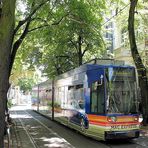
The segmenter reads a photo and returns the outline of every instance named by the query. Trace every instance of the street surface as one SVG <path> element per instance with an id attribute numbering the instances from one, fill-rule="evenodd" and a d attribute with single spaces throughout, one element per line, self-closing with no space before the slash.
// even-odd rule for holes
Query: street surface
<path id="1" fill-rule="evenodd" d="M 93 139 L 82 135 L 76 131 L 62 125 L 43 116 L 29 109 L 30 107 L 23 105 L 21 106 L 17 106 L 12 108 L 11 111 L 11 116 L 13 119 L 15 123 L 15 128 L 19 137 L 17 137 L 21 148 L 48 148 L 46 147 L 53 148 L 148 148 L 148 136 L 141 136 L 137 139 L 127 141 L 125 140 L 116 140 L 111 142 L 107 142 L 99 141 Z"/>

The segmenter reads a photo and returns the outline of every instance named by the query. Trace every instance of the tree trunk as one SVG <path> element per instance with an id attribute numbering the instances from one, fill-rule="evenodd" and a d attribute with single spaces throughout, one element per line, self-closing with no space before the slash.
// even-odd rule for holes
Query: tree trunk
<path id="1" fill-rule="evenodd" d="M 82 59 L 83 61 L 82 56 L 82 38 L 79 34 L 78 41 L 78 54 L 79 66 L 82 65 L 82 61 L 83 63 Z"/>
<path id="2" fill-rule="evenodd" d="M 141 92 L 141 99 L 142 109 L 143 119 L 144 117 L 143 122 L 143 123 L 145 126 L 148 120 L 148 83 L 147 78 L 145 65 L 144 67 L 142 60 L 140 56 L 137 48 L 135 35 L 134 22 L 135 12 L 135 8 L 137 5 L 138 0 L 130 0 L 131 4 L 130 5 L 129 16 L 128 20 L 128 24 L 129 38 L 131 51 L 133 59 L 137 69 L 138 75 L 139 85 Z"/>
<path id="3" fill-rule="evenodd" d="M 5 117 L 5 112 L 7 96 L 7 92 L 9 87 L 9 68 L 11 51 L 13 39 L 14 22 L 15 6 L 15 0 L 4 0 L 2 4 L 1 10 L 0 21 L 0 147 L 3 148 L 4 146 L 3 138 L 4 136 Z"/>

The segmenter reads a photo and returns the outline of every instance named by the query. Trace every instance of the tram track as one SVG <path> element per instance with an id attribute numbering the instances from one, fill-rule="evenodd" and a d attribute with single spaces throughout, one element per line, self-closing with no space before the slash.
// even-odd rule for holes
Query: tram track
<path id="1" fill-rule="evenodd" d="M 39 114 L 38 114 L 35 112 L 23 110 L 19 111 L 15 111 L 16 116 L 18 116 L 17 118 L 22 129 L 19 130 L 24 130 L 29 140 L 32 145 L 33 146 L 28 148 L 43 148 L 46 143 L 40 143 L 42 137 L 44 137 L 48 140 L 46 141 L 47 143 L 49 139 L 53 137 L 50 136 L 56 137 L 58 139 L 64 140 L 60 143 L 63 144 L 63 142 L 65 142 L 65 146 L 58 146 L 61 148 L 90 148 L 94 147 L 99 148 L 125 148 L 123 147 L 130 148 L 148 148 L 148 146 L 138 140 L 132 140 L 124 142 L 122 140 L 120 144 L 120 142 L 116 141 L 112 143 L 108 142 L 103 142 L 99 141 L 89 138 L 77 133 L 72 130 L 68 129 L 68 128 L 54 122 L 45 118 Z M 39 137 L 37 136 L 37 132 L 41 134 L 41 136 Z M 50 147 L 55 148 L 51 146 L 50 146 L 49 147 Z M 61 130 L 61 131 L 58 130 L 62 129 Z M 49 146 L 45 146 L 46 147 L 48 147 Z M 62 130 L 62 134 L 61 132 Z"/>
<path id="2" fill-rule="evenodd" d="M 30 129 L 31 129 L 32 125 L 31 122 L 34 122 L 35 121 L 38 124 L 35 126 L 40 127 L 41 132 L 42 130 L 47 132 L 48 130 L 49 136 L 51 139 L 54 138 L 56 143 L 58 139 L 61 144 L 61 148 L 63 148 L 62 144 L 63 145 L 65 145 L 64 148 L 76 148 L 69 143 L 63 138 L 56 133 L 48 127 L 42 122 L 36 118 L 31 115 L 31 114 L 24 110 L 22 111 L 17 112 L 19 111 L 16 112 L 15 110 L 15 114 L 16 116 L 20 114 L 24 114 L 24 115 L 32 120 L 35 120 L 30 122 L 30 124 L 25 121 L 24 120 L 26 119 L 22 119 L 18 117 L 19 122 L 21 125 L 21 126 L 25 132 L 30 141 L 32 145 L 32 148 L 37 148 L 44 147 L 40 145 L 38 141 L 37 143 L 37 139 L 39 139 L 43 137 L 44 136 L 36 138 L 34 134 L 33 133 Z M 49 139 L 47 139 L 47 142 L 45 143 L 47 143 Z M 49 145 L 53 145 L 50 143 L 49 143 Z M 28 128 L 29 126 L 30 128 Z M 34 132 L 36 132 L 35 130 Z M 48 146 L 50 147 L 52 146 Z"/>
<path id="3" fill-rule="evenodd" d="M 142 145 L 143 148 L 148 148 L 148 146 L 136 143 L 139 147 L 140 146 L 139 148 L 141 148 Z M 134 142 L 134 144 L 135 144 L 135 143 Z"/>
<path id="4" fill-rule="evenodd" d="M 133 140 L 128 141 L 128 143 L 130 143 L 130 144 L 132 143 L 132 144 L 137 145 L 136 148 L 141 148 L 142 146 L 143 148 L 148 148 L 148 146 L 145 145 L 144 144 L 139 144 L 139 143 L 135 142 Z M 109 144 L 105 143 L 106 146 L 108 146 L 108 148 L 115 148 L 116 146 L 112 145 L 108 143 Z M 33 117 L 36 121 L 38 121 L 40 124 L 44 125 L 45 127 L 49 129 L 46 125 L 39 121 L 38 119 L 36 119 L 35 117 Z M 27 111 L 26 113 L 30 114 Z M 137 147 L 137 146 L 139 146 Z"/>
<path id="5" fill-rule="evenodd" d="M 45 124 L 36 118 L 29 113 L 26 110 L 25 113 L 32 117 L 33 119 L 36 120 L 38 123 L 40 123 L 42 126 L 45 127 L 47 130 L 49 130 L 49 131 L 54 133 L 52 130 L 48 128 Z M 107 146 L 108 148 L 114 148 L 115 147 L 109 144 L 106 144 L 104 145 L 105 148 Z M 75 148 L 74 146 L 73 148 Z M 105 145 L 107 145 L 105 146 Z M 58 135 L 57 135 L 58 136 Z"/>
<path id="6" fill-rule="evenodd" d="M 127 147 L 129 147 L 129 148 L 148 148 L 148 146 L 142 144 L 134 143 L 135 142 L 130 141 L 123 143 L 121 145 L 120 144 L 106 144 L 109 148 L 120 148 L 120 147 L 123 147 L 125 145 L 125 143 L 127 143 L 129 146 L 127 146 Z M 132 146 L 131 144 L 133 144 Z M 131 146 L 130 145 L 131 145 Z M 126 147 L 126 146 L 125 147 Z"/>
<path id="7" fill-rule="evenodd" d="M 148 148 L 148 145 L 144 144 L 145 143 L 140 143 L 131 141 L 131 143 L 135 144 L 141 147 L 138 148 L 144 147 L 142 148 Z"/>
<path id="8" fill-rule="evenodd" d="M 35 142 L 32 136 L 30 135 L 23 122 L 20 118 L 18 118 L 19 122 L 20 122 L 23 129 L 26 133 L 29 139 L 32 144 L 33 147 L 35 148 L 39 148 L 37 144 Z M 14 111 L 16 116 L 18 115 L 16 111 Z M 27 112 L 26 111 L 26 113 L 27 113 Z"/>
<path id="9" fill-rule="evenodd" d="M 123 148 L 125 147 L 128 148 L 148 148 L 148 145 L 147 145 L 143 143 L 138 143 L 137 141 L 133 140 L 116 140 L 109 142 L 105 142 L 105 146 L 106 145 L 110 148 L 121 148 L 119 147 Z"/>

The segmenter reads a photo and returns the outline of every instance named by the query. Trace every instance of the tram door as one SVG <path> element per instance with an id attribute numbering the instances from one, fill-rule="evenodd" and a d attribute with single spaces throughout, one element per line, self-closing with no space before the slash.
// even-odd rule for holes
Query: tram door
<path id="1" fill-rule="evenodd" d="M 99 70 L 99 75 L 96 70 L 95 72 L 94 72 L 91 74 L 95 73 L 95 80 L 92 81 L 90 87 L 91 92 L 90 95 L 90 112 L 93 114 L 103 114 L 105 111 L 105 90 L 104 77 L 103 70 L 101 74 Z"/>

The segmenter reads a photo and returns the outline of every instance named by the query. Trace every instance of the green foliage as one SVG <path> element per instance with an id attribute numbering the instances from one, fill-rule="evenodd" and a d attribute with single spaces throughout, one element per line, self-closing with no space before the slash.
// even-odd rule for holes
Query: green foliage
<path id="1" fill-rule="evenodd" d="M 54 102 L 54 107 L 56 108 L 60 108 L 60 103 L 58 102 Z M 50 109 L 52 106 L 52 101 L 48 101 L 47 105 L 48 105 Z"/>
<path id="2" fill-rule="evenodd" d="M 41 70 L 49 76 L 52 77 L 74 68 L 78 66 L 87 60 L 101 56 L 101 52 L 103 52 L 104 48 L 103 39 L 102 41 L 101 31 L 102 13 L 105 8 L 104 5 L 104 1 L 93 1 L 86 0 L 88 1 L 80 0 L 69 0 L 65 1 L 61 1 L 57 3 L 53 7 L 53 5 L 44 6 L 36 15 L 31 25 L 31 28 L 36 26 L 49 25 L 49 27 L 42 28 L 38 29 L 30 34 L 30 36 L 25 41 L 23 45 L 24 49 L 32 50 L 30 54 L 26 56 L 26 62 L 29 62 L 31 66 L 35 65 L 41 68 Z M 30 40 L 32 41 L 30 44 Z"/>
<path id="3" fill-rule="evenodd" d="M 29 69 L 34 70 L 38 68 L 42 71 L 43 75 L 47 75 L 51 78 L 64 72 L 79 66 L 80 65 L 91 59 L 101 57 L 105 49 L 104 42 L 102 38 L 101 25 L 102 24 L 104 11 L 106 10 L 105 4 L 105 0 L 98 1 L 86 0 L 68 0 L 64 1 L 32 0 L 22 0 L 24 1 L 17 0 L 16 19 L 16 28 L 19 28 L 15 34 L 15 41 L 17 41 L 25 31 L 28 21 L 29 25 L 26 36 L 20 46 L 20 50 L 18 50 L 14 66 L 15 70 L 13 71 L 19 71 L 22 65 Z M 23 24 L 20 27 L 17 27 L 21 24 Z M 25 22 L 23 25 L 24 20 Z"/>
<path id="4" fill-rule="evenodd" d="M 13 105 L 11 100 L 8 100 L 7 104 L 8 108 L 11 108 L 12 106 Z"/>
<path id="5" fill-rule="evenodd" d="M 19 85 L 21 90 L 24 92 L 31 91 L 32 88 L 35 84 L 34 79 L 30 78 L 21 78 L 20 80 L 19 78 L 18 85 Z"/>
<path id="6" fill-rule="evenodd" d="M 97 58 L 101 58 L 104 52 L 103 50 L 105 49 L 101 31 L 103 27 L 102 27 L 103 16 L 110 18 L 111 10 L 116 10 L 117 16 L 115 17 L 117 24 L 118 28 L 122 31 L 127 32 L 127 17 L 128 19 L 127 11 L 129 8 L 128 2 L 123 0 L 111 0 L 107 1 L 103 0 L 99 1 L 85 0 L 68 0 L 64 1 L 32 0 L 22 0 L 24 1 L 17 0 L 16 19 L 16 27 L 21 22 L 23 22 L 27 17 L 31 15 L 30 20 L 31 18 L 28 32 L 26 37 L 20 47 L 22 50 L 18 50 L 16 59 L 14 67 L 16 71 L 21 68 L 22 65 L 24 65 L 28 68 L 34 70 L 39 67 L 43 74 L 53 77 L 74 68 L 91 59 Z M 136 36 L 138 41 L 142 41 L 145 37 L 144 30 L 147 25 L 147 19 L 139 10 L 145 8 L 146 2 L 139 0 L 139 4 L 137 8 L 138 12 L 136 16 L 136 26 L 137 32 Z M 15 35 L 15 40 L 17 40 L 22 34 L 25 28 L 27 22 L 21 26 Z M 24 6 L 24 8 L 19 8 L 20 4 Z M 32 16 L 31 14 L 35 11 L 33 10 L 37 10 Z M 143 19 L 138 19 L 139 16 Z M 125 7 L 123 11 L 120 10 Z"/>
<path id="7" fill-rule="evenodd" d="M 147 34 L 146 31 L 148 28 L 147 14 L 145 12 L 147 11 L 145 11 L 148 7 L 148 3 L 145 2 L 147 1 L 139 0 L 138 0 L 138 4 L 136 8 L 135 15 L 135 26 L 136 40 L 138 44 L 139 44 L 143 43 L 144 45 L 145 39 Z M 128 13 L 130 5 L 130 1 L 120 0 L 113 0 L 114 4 L 111 7 L 112 10 L 116 10 L 117 14 L 115 17 L 116 23 L 117 23 L 118 29 L 120 29 L 123 34 L 124 32 L 124 38 L 126 38 L 127 46 L 129 47 L 128 30 Z"/>

